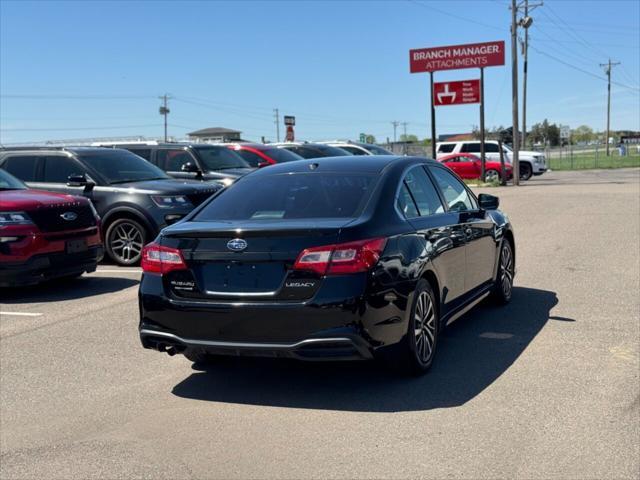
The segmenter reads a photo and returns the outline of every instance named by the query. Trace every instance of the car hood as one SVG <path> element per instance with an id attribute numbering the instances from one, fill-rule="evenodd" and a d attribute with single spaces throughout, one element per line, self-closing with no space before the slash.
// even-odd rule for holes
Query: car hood
<path id="1" fill-rule="evenodd" d="M 87 204 L 88 199 L 71 195 L 28 189 L 29 190 L 12 190 L 2 191 L 0 203 L 0 210 L 7 211 L 25 211 L 32 210 L 44 207 L 63 206 L 70 206 L 74 205 Z"/>
<path id="2" fill-rule="evenodd" d="M 112 185 L 113 188 L 124 189 L 133 189 L 136 193 L 159 194 L 174 194 L 178 195 L 183 194 L 203 193 L 209 191 L 212 193 L 223 187 L 212 184 L 204 184 L 200 181 L 192 180 L 166 179 L 167 180 L 159 180 L 137 181 Z"/>
<path id="3" fill-rule="evenodd" d="M 529 156 L 539 156 L 544 155 L 543 153 L 535 151 L 531 151 L 521 150 L 520 149 L 519 154 Z"/>

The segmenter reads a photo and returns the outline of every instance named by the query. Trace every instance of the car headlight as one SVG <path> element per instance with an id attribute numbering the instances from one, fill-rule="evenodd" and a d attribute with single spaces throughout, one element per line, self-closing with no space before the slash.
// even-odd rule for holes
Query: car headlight
<path id="1" fill-rule="evenodd" d="M 23 225 L 34 224 L 29 217 L 25 212 L 0 212 L 0 226 L 17 225 Z"/>
<path id="2" fill-rule="evenodd" d="M 182 195 L 176 196 L 153 196 L 151 197 L 153 201 L 158 207 L 163 208 L 190 207 L 194 207 L 190 201 L 187 197 Z"/>

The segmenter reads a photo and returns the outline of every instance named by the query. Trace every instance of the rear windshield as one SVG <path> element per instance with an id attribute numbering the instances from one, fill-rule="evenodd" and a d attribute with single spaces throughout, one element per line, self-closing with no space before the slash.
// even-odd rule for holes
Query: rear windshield
<path id="1" fill-rule="evenodd" d="M 291 151 L 285 149 L 279 148 L 271 148 L 267 149 L 263 149 L 263 153 L 271 158 L 277 162 L 275 163 L 281 163 L 290 161 L 294 161 L 303 159 L 303 157 Z"/>
<path id="2" fill-rule="evenodd" d="M 374 186 L 376 177 L 372 175 L 354 174 L 340 174 L 312 172 L 308 173 L 247 176 L 222 192 L 194 217 L 193 221 L 296 219 L 341 218 L 356 218 L 364 207 Z"/>
<path id="3" fill-rule="evenodd" d="M 206 171 L 216 171 L 241 168 L 250 168 L 251 166 L 241 157 L 236 153 L 228 148 L 223 146 L 215 147 L 206 146 L 204 147 L 194 147 L 198 155 L 203 166 Z"/>

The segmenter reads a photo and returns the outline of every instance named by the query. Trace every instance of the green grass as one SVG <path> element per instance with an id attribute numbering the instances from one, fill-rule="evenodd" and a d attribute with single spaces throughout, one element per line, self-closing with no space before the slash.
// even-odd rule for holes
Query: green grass
<path id="1" fill-rule="evenodd" d="M 608 158 L 603 151 L 598 152 L 597 157 L 595 152 L 585 153 L 574 153 L 572 157 L 570 154 L 561 158 L 555 158 L 547 159 L 548 167 L 552 170 L 569 170 L 592 169 L 606 169 L 632 167 L 640 167 L 640 155 L 634 146 L 629 149 L 629 155 L 625 156 L 620 156 L 616 149 L 612 149 L 611 154 Z"/>

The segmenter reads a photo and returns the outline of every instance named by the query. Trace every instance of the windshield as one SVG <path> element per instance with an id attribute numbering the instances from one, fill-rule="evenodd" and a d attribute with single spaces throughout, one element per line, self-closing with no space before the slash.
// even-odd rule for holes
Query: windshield
<path id="1" fill-rule="evenodd" d="M 277 148 L 270 148 L 261 151 L 266 155 L 274 160 L 278 163 L 300 160 L 304 158 L 303 157 L 291 151 L 285 149 Z"/>
<path id="2" fill-rule="evenodd" d="M 338 147 L 331 146 L 327 145 L 313 145 L 313 147 L 319 150 L 326 156 L 351 156 L 351 153 Z"/>
<path id="3" fill-rule="evenodd" d="M 215 171 L 242 168 L 251 168 L 251 166 L 241 157 L 238 154 L 226 147 L 206 146 L 199 147 L 194 147 L 194 149 L 197 153 L 203 168 L 207 171 Z"/>
<path id="4" fill-rule="evenodd" d="M 161 170 L 142 158 L 126 150 L 114 149 L 105 149 L 98 151 L 78 151 L 77 156 L 101 175 L 107 183 L 112 184 L 149 180 L 166 179 L 171 178 Z"/>
<path id="5" fill-rule="evenodd" d="M 263 175 L 248 175 L 221 193 L 193 218 L 193 221 L 246 220 L 303 219 L 334 218 L 356 218 L 364 207 L 375 184 L 376 176 L 364 174 L 314 173 Z"/>
<path id="6" fill-rule="evenodd" d="M 394 154 L 385 149 L 381 147 L 379 147 L 375 145 L 365 145 L 367 146 L 363 146 L 372 153 L 376 155 L 392 155 Z"/>
<path id="7" fill-rule="evenodd" d="M 25 184 L 4 170 L 0 169 L 0 191 L 9 190 L 22 190 L 29 188 Z"/>
<path id="8" fill-rule="evenodd" d="M 284 148 L 297 154 L 306 159 L 337 156 L 351 156 L 350 153 L 342 149 L 325 145 L 319 145 L 315 144 L 309 145 L 305 144 L 303 145 L 286 145 Z"/>
<path id="9" fill-rule="evenodd" d="M 504 144 L 503 145 L 504 150 L 506 150 L 508 152 L 512 152 L 512 150 L 508 145 Z"/>

